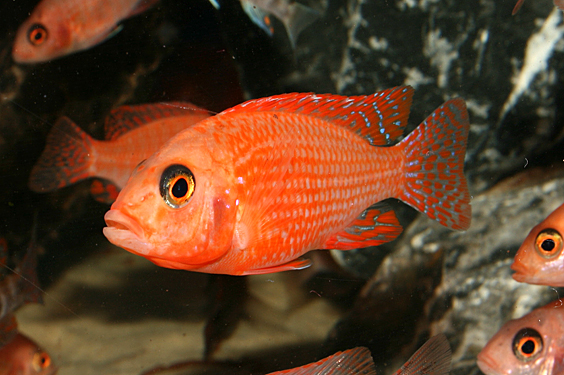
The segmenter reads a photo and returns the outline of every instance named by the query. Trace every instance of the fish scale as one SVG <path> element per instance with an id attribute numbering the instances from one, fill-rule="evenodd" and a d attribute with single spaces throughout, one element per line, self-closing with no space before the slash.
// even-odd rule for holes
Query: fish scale
<path id="1" fill-rule="evenodd" d="M 393 240 L 403 230 L 392 210 L 383 200 L 393 197 L 400 199 L 451 229 L 466 229 L 470 223 L 469 195 L 463 173 L 463 163 L 469 124 L 464 102 L 459 98 L 447 101 L 422 123 L 417 129 L 394 146 L 406 126 L 413 93 L 413 88 L 405 86 L 389 89 L 372 95 L 352 97 L 293 93 L 249 101 L 202 121 L 172 138 L 155 154 L 136 170 L 105 218 L 108 225 L 103 231 L 111 242 L 164 267 L 237 275 L 265 273 L 304 268 L 310 263 L 298 257 L 313 249 L 333 249 L 346 250 L 378 245 Z M 171 206 L 164 202 L 171 198 L 162 188 L 166 170 L 179 167 L 191 172 L 195 181 L 192 196 L 181 206 Z"/>

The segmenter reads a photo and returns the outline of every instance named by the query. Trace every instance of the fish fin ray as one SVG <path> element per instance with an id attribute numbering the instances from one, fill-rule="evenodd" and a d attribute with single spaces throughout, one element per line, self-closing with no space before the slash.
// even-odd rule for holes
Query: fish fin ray
<path id="1" fill-rule="evenodd" d="M 290 112 L 313 116 L 346 128 L 368 140 L 371 145 L 378 146 L 392 145 L 403 134 L 407 121 L 414 91 L 411 86 L 398 86 L 367 96 L 353 96 L 349 97 L 329 94 L 318 95 L 311 93 L 295 93 L 279 95 L 248 101 L 222 112 L 218 116 L 230 113 L 258 111 L 269 112 Z"/>
<path id="2" fill-rule="evenodd" d="M 110 181 L 105 179 L 100 178 L 96 178 L 92 183 L 90 188 L 90 192 L 93 198 L 97 201 L 101 203 L 108 204 L 112 204 L 116 200 L 118 195 L 120 191 L 119 187 Z"/>
<path id="3" fill-rule="evenodd" d="M 155 5 L 159 0 L 140 0 L 135 7 L 129 14 L 126 18 L 128 18 L 139 14 L 144 12 Z"/>
<path id="4" fill-rule="evenodd" d="M 451 359 L 452 353 L 449 343 L 444 334 L 439 334 L 431 338 L 416 351 L 408 360 L 396 373 L 396 375 L 411 375 L 420 374 L 447 375 L 451 369 Z"/>
<path id="5" fill-rule="evenodd" d="M 311 266 L 312 262 L 311 260 L 300 257 L 284 264 L 255 269 L 248 270 L 242 273 L 242 275 L 252 275 L 267 274 L 285 271 L 295 270 L 299 270 L 307 268 Z"/>
<path id="6" fill-rule="evenodd" d="M 293 6 L 295 10 L 292 17 L 285 22 L 284 23 L 290 41 L 293 49 L 295 49 L 298 36 L 302 31 L 314 22 L 320 17 L 320 13 L 314 9 L 294 1 Z"/>
<path id="7" fill-rule="evenodd" d="M 348 226 L 342 231 L 335 234 L 328 239 L 324 246 L 327 249 L 349 250 L 373 246 L 378 246 L 382 244 L 393 240 L 399 236 L 403 229 L 391 207 L 385 202 L 378 202 L 365 210 Z"/>
<path id="8" fill-rule="evenodd" d="M 518 0 L 512 12 L 512 15 L 514 15 L 519 11 L 522 6 L 524 2 L 524 0 Z"/>
<path id="9" fill-rule="evenodd" d="M 406 156 L 405 167 L 406 172 L 404 189 L 398 198 L 450 229 L 465 230 L 470 226 L 471 214 L 470 197 L 464 172 L 464 159 L 469 128 L 468 113 L 464 101 L 459 98 L 447 101 L 438 108 L 411 133 L 395 147 L 403 147 Z"/>
<path id="10" fill-rule="evenodd" d="M 172 117 L 186 116 L 189 111 L 202 115 L 202 119 L 209 116 L 210 112 L 187 102 L 170 102 L 168 103 L 160 103 L 136 105 L 128 105 L 119 107 L 111 111 L 105 121 L 104 130 L 106 140 L 114 140 L 126 133 L 130 131 L 160 119 Z"/>
<path id="11" fill-rule="evenodd" d="M 319 361 L 296 368 L 270 373 L 269 375 L 308 375 L 312 374 L 327 375 L 351 375 L 356 374 L 371 375 L 375 375 L 376 371 L 370 351 L 365 347 L 358 347 L 336 353 Z"/>
<path id="12" fill-rule="evenodd" d="M 50 192 L 63 187 L 75 183 L 92 175 L 90 170 L 92 163 L 90 156 L 95 140 L 86 133 L 70 119 L 64 116 L 59 119 L 52 128 L 47 137 L 45 149 L 31 171 L 28 183 L 29 188 L 35 192 Z"/>

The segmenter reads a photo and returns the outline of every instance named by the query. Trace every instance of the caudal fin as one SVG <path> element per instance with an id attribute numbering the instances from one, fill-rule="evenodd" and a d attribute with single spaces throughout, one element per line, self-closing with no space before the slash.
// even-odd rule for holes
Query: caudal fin
<path id="1" fill-rule="evenodd" d="M 470 226 L 471 216 L 470 198 L 465 177 L 463 173 L 465 151 L 469 128 L 469 118 L 465 103 L 462 99 L 458 98 L 446 102 L 438 108 L 422 123 L 397 146 L 404 147 L 406 158 L 406 172 L 404 189 L 399 198 L 443 225 L 451 229 L 464 230 Z"/>
<path id="2" fill-rule="evenodd" d="M 37 192 L 50 192 L 92 176 L 89 170 L 92 162 L 90 158 L 93 139 L 75 124 L 67 117 L 62 117 L 55 124 L 48 135 L 46 141 L 46 146 L 38 161 L 32 169 L 29 180 L 28 185 L 31 190 Z"/>
<path id="3" fill-rule="evenodd" d="M 292 16 L 287 19 L 283 20 L 289 38 L 292 46 L 295 50 L 297 39 L 300 33 L 307 27 L 319 18 L 320 16 L 319 12 L 315 10 L 297 2 L 295 2 L 290 6 L 294 7 L 292 14 Z"/>

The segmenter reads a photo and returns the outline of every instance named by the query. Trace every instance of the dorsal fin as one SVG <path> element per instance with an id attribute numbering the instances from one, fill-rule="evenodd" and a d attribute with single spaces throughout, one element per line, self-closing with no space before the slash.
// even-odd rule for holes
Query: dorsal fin
<path id="1" fill-rule="evenodd" d="M 407 121 L 414 91 L 411 86 L 398 86 L 366 96 L 344 96 L 329 94 L 298 93 L 284 94 L 248 101 L 225 111 L 220 114 L 261 111 L 272 112 L 290 112 L 317 117 L 352 130 L 369 141 L 371 145 L 379 146 L 392 145 L 403 133 Z"/>
<path id="2" fill-rule="evenodd" d="M 128 105 L 119 107 L 111 111 L 105 121 L 104 130 L 106 140 L 114 140 L 127 132 L 147 124 L 164 118 L 184 116 L 197 112 L 210 113 L 208 111 L 186 102 L 170 102 L 166 103 L 161 103 L 134 105 Z"/>

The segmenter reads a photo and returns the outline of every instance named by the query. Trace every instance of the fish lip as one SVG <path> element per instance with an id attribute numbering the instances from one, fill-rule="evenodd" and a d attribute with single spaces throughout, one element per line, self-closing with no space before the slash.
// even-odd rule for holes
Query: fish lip
<path id="1" fill-rule="evenodd" d="M 512 275 L 513 279 L 519 282 L 527 282 L 525 281 L 529 278 L 527 275 L 527 267 L 522 264 L 515 261 L 514 261 L 510 267 L 513 271 L 515 271 Z"/>
<path id="2" fill-rule="evenodd" d="M 502 374 L 496 370 L 496 363 L 494 359 L 481 353 L 479 353 L 477 357 L 477 364 L 480 369 L 484 374 L 489 375 L 495 375 Z"/>
<path id="3" fill-rule="evenodd" d="M 147 243 L 143 229 L 136 220 L 120 211 L 115 209 L 111 209 L 106 213 L 104 217 L 107 227 L 103 228 L 103 233 L 109 241 L 115 245 L 123 248 L 135 254 L 143 255 L 147 255 L 153 250 L 153 246 L 148 241 Z"/>

